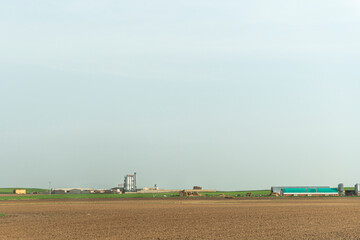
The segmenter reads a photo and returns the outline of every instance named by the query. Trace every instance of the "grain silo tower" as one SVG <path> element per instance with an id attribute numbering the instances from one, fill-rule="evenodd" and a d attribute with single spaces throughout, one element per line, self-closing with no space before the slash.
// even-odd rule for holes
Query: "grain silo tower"
<path id="1" fill-rule="evenodd" d="M 135 171 L 134 175 L 126 175 L 124 178 L 124 191 L 127 192 L 136 192 L 136 173 Z"/>

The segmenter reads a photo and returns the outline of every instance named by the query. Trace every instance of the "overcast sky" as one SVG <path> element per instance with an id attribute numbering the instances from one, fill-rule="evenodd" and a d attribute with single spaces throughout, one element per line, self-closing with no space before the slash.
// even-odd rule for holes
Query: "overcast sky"
<path id="1" fill-rule="evenodd" d="M 350 186 L 360 181 L 360 27 L 360 2 L 356 0 L 341 1 L 325 0 L 282 0 L 222 1 L 218 0 L 180 1 L 76 1 L 20 1 L 2 1 L 0 5 L 0 187 L 47 187 L 50 180 L 54 187 L 80 187 L 109 188 L 121 183 L 125 174 L 138 173 L 138 187 L 151 187 L 156 183 L 160 188 L 183 189 L 198 185 L 204 188 L 221 190 L 266 189 L 273 185 L 336 185 L 341 182 Z"/>

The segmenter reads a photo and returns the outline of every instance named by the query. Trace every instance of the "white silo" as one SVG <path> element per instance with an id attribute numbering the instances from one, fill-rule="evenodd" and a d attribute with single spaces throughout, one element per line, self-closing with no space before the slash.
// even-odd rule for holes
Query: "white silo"
<path id="1" fill-rule="evenodd" d="M 344 185 L 345 184 L 341 183 L 339 185 L 338 183 L 338 188 L 339 194 L 340 196 L 344 196 L 345 194 Z"/>
<path id="2" fill-rule="evenodd" d="M 358 196 L 360 195 L 360 184 L 358 183 L 356 184 L 355 185 L 355 195 Z"/>

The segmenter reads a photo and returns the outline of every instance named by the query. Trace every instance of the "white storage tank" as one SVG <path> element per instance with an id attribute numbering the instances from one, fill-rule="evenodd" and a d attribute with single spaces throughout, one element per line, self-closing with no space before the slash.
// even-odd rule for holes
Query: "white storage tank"
<path id="1" fill-rule="evenodd" d="M 355 185 L 355 195 L 358 196 L 360 195 L 360 184 L 358 183 L 356 184 Z"/>
<path id="2" fill-rule="evenodd" d="M 344 196 L 345 195 L 344 184 L 342 183 L 341 182 L 338 186 L 339 195 L 342 196 Z"/>

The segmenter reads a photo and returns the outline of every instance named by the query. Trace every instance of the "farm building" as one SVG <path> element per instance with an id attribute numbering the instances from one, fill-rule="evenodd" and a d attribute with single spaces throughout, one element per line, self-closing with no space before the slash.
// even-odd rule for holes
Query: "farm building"
<path id="1" fill-rule="evenodd" d="M 13 192 L 15 194 L 26 194 L 26 189 L 14 189 Z"/>
<path id="2" fill-rule="evenodd" d="M 65 194 L 66 193 L 65 190 L 61 189 L 56 189 L 52 192 L 55 194 Z"/>
<path id="3" fill-rule="evenodd" d="M 81 194 L 81 189 L 71 189 L 67 192 L 70 194 Z"/>
<path id="4" fill-rule="evenodd" d="M 272 186 L 271 189 L 271 195 L 281 195 L 282 193 L 282 189 L 287 188 L 331 188 L 328 186 Z"/>
<path id="5" fill-rule="evenodd" d="M 54 194 L 88 194 L 93 192 L 93 189 L 85 188 L 59 188 L 54 190 Z"/>
<path id="6" fill-rule="evenodd" d="M 136 186 L 136 173 L 135 171 L 134 175 L 126 175 L 124 178 L 124 191 L 127 192 L 135 192 L 137 191 Z"/>
<path id="7" fill-rule="evenodd" d="M 353 190 L 349 189 L 345 189 L 342 183 L 340 183 L 338 188 L 339 190 L 339 194 L 343 196 L 345 195 L 346 196 L 360 196 L 360 184 L 356 183 Z"/>
<path id="8" fill-rule="evenodd" d="M 113 187 L 115 188 L 111 188 L 111 190 L 114 194 L 115 193 L 121 194 L 123 189 L 124 188 L 117 187 Z"/>
<path id="9" fill-rule="evenodd" d="M 339 195 L 338 190 L 337 188 L 283 188 L 281 194 L 283 196 L 337 196 Z"/>

